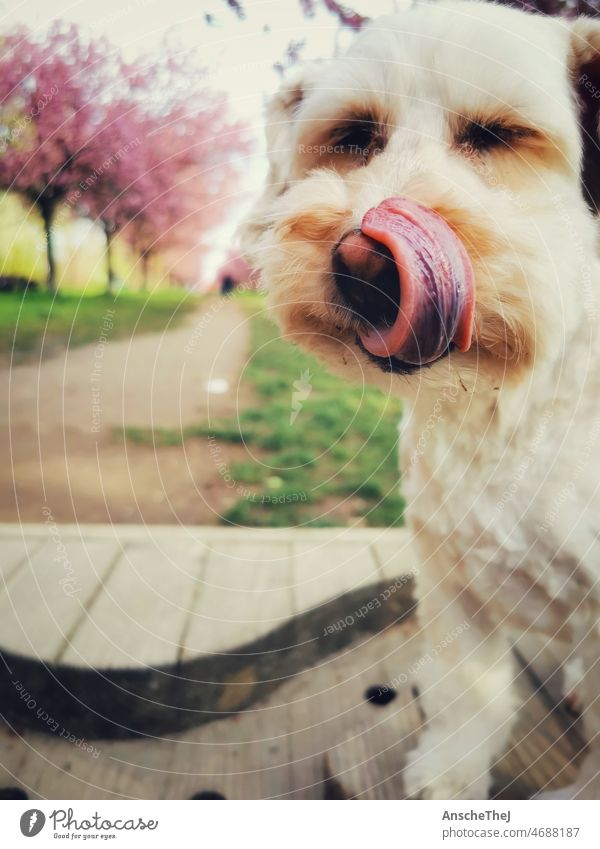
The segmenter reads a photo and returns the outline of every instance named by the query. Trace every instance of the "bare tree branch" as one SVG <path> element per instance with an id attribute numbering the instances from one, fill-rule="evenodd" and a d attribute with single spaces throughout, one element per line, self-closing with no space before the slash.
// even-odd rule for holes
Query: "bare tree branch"
<path id="1" fill-rule="evenodd" d="M 354 30 L 359 30 L 369 19 L 361 15 L 349 7 L 335 0 L 299 0 L 300 6 L 305 17 L 309 18 L 314 16 L 316 9 L 317 3 L 321 2 L 326 9 L 337 17 L 341 24 Z M 238 18 L 243 19 L 246 15 L 243 3 L 238 0 L 224 0 L 227 6 L 234 11 Z"/>
<path id="2" fill-rule="evenodd" d="M 369 19 L 363 16 L 335 0 L 322 0 L 325 8 L 337 16 L 341 24 L 354 30 L 360 30 Z"/>
<path id="3" fill-rule="evenodd" d="M 236 14 L 239 19 L 244 19 L 246 16 L 245 11 L 241 3 L 236 0 L 225 0 L 228 7 Z"/>

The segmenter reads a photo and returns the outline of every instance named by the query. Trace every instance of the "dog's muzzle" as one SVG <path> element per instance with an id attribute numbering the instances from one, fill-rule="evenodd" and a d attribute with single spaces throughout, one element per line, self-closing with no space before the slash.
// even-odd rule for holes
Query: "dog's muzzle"
<path id="1" fill-rule="evenodd" d="M 360 323 L 360 340 L 365 349 L 374 356 L 397 359 L 405 363 L 419 365 L 433 362 L 445 354 L 451 345 L 464 352 L 471 346 L 474 312 L 474 288 L 472 267 L 463 244 L 443 218 L 433 211 L 407 198 L 391 198 L 365 213 L 360 229 L 345 235 L 335 247 L 332 258 L 332 273 L 345 306 Z"/>

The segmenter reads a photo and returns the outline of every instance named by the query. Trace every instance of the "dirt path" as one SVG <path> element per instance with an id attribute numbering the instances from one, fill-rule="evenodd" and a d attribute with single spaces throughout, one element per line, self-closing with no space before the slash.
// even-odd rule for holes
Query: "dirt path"
<path id="1" fill-rule="evenodd" d="M 174 430 L 225 415 L 234 415 L 243 400 L 238 392 L 238 379 L 249 351 L 250 323 L 237 303 L 214 298 L 175 330 L 110 341 L 110 322 L 99 321 L 99 340 L 94 344 L 66 350 L 49 360 L 0 370 L 0 389 L 5 402 L 0 413 L 0 520 L 41 521 L 49 514 L 57 521 L 104 522 L 215 522 L 229 500 L 206 439 L 191 440 L 183 446 L 155 447 L 127 443 L 120 434 L 123 427 L 166 427 Z M 226 380 L 230 388 L 222 394 L 210 394 L 207 383 Z"/>

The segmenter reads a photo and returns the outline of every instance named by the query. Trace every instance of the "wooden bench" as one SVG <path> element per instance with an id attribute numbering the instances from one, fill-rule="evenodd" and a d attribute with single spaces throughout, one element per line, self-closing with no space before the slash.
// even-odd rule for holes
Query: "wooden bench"
<path id="1" fill-rule="evenodd" d="M 5 722 L 0 734 L 0 784 L 24 786 L 28 795 L 51 798 L 188 798 L 202 792 L 216 792 L 230 798 L 403 798 L 402 763 L 423 724 L 413 681 L 408 675 L 385 706 L 366 699 L 369 689 L 390 683 L 419 660 L 420 650 L 409 576 L 415 564 L 406 532 L 374 529 L 260 530 L 126 526 L 59 526 L 0 527 L 0 712 Z M 559 786 L 572 780 L 583 744 L 572 717 L 552 700 L 530 669 L 524 668 L 519 682 L 525 700 L 510 747 L 496 765 L 496 792 L 509 798 L 524 798 L 544 786 Z"/>

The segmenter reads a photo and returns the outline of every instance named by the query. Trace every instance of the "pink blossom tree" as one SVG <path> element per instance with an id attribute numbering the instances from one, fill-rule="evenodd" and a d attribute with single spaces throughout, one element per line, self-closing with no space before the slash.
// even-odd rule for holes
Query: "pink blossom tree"
<path id="1" fill-rule="evenodd" d="M 105 42 L 82 39 L 76 28 L 55 23 L 44 40 L 38 40 L 24 27 L 6 36 L 0 61 L 0 187 L 21 193 L 39 210 L 46 236 L 49 289 L 57 287 L 53 237 L 57 206 L 89 215 L 100 223 L 105 232 L 109 288 L 113 283 L 112 245 L 116 234 L 126 230 L 127 241 L 139 252 L 144 270 L 152 254 L 181 242 L 182 250 L 196 234 L 218 224 L 226 210 L 222 200 L 234 178 L 236 156 L 248 148 L 244 127 L 230 119 L 224 97 L 207 88 L 200 63 L 187 53 L 174 53 L 165 42 L 156 56 L 126 64 Z"/>
<path id="2" fill-rule="evenodd" d="M 126 70 L 130 92 L 127 100 L 110 104 L 94 145 L 82 156 L 82 162 L 89 162 L 89 188 L 80 185 L 81 203 L 86 213 L 100 222 L 106 235 L 108 280 L 110 288 L 114 279 L 111 260 L 111 246 L 115 236 L 121 233 L 140 258 L 143 280 L 147 282 L 149 261 L 153 255 L 167 250 L 171 256 L 193 250 L 201 236 L 220 223 L 231 205 L 225 201 L 236 181 L 240 159 L 249 149 L 250 143 L 245 125 L 231 119 L 224 96 L 207 88 L 199 64 L 186 55 L 173 55 L 163 46 L 159 55 L 142 64 L 130 65 Z M 94 167 L 94 149 L 98 147 L 106 153 L 101 167 Z"/>
<path id="3" fill-rule="evenodd" d="M 201 101 L 178 104 L 160 115 L 144 146 L 143 174 L 137 184 L 144 196 L 136 215 L 128 222 L 124 235 L 140 256 L 145 280 L 147 276 L 148 263 L 152 255 L 166 251 L 172 255 L 178 251 L 185 252 L 219 224 L 227 214 L 235 199 L 234 190 L 240 165 L 235 160 L 242 159 L 249 146 L 243 126 L 230 120 L 222 97 L 213 95 Z"/>
<path id="4" fill-rule="evenodd" d="M 115 281 L 113 258 L 113 247 L 114 239 L 125 225 L 135 217 L 146 202 L 144 187 L 144 145 L 151 127 L 147 117 L 142 114 L 138 106 L 129 100 L 121 100 L 109 105 L 104 112 L 104 118 L 92 145 L 82 153 L 80 164 L 81 179 L 68 196 L 67 202 L 76 208 L 79 213 L 94 220 L 103 230 L 106 242 L 107 281 L 109 290 L 113 288 Z"/>
<path id="5" fill-rule="evenodd" d="M 91 147 L 104 119 L 104 104 L 117 89 L 122 78 L 120 62 L 105 41 L 86 41 L 80 37 L 76 27 L 55 23 L 43 41 L 38 40 L 24 27 L 4 36 L 0 61 L 0 187 L 20 193 L 39 210 L 45 233 L 48 267 L 47 284 L 50 289 L 56 288 L 56 266 L 54 253 L 53 226 L 57 207 L 85 175 L 82 169 L 82 154 Z"/>

